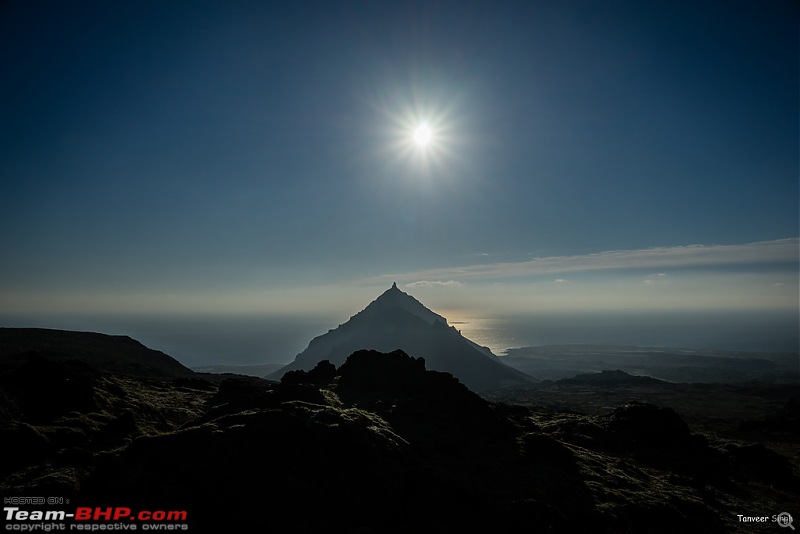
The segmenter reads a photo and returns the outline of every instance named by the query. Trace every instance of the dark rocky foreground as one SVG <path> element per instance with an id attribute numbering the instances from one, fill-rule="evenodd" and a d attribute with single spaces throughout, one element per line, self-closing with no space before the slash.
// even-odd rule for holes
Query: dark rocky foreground
<path id="1" fill-rule="evenodd" d="M 324 361 L 312 370 L 288 372 L 281 383 L 238 377 L 216 383 L 197 377 L 156 378 L 104 372 L 83 362 L 32 354 L 24 361 L 4 362 L 0 373 L 0 436 L 5 451 L 0 469 L 2 495 L 64 496 L 80 506 L 126 506 L 134 509 L 187 510 L 191 532 L 597 532 L 776 531 L 777 525 L 740 524 L 736 515 L 773 515 L 785 510 L 796 515 L 800 492 L 796 463 L 762 444 L 694 434 L 675 410 L 637 402 L 595 415 L 486 402 L 446 373 L 426 371 L 423 361 L 403 354 L 360 351 L 338 368 Z M 782 415 L 781 428 L 797 424 L 796 402 Z"/>

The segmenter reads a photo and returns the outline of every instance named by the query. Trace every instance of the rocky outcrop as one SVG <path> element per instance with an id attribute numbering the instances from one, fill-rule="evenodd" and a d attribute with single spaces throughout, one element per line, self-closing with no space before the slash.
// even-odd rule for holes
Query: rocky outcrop
<path id="1" fill-rule="evenodd" d="M 732 531 L 730 510 L 795 503 L 800 492 L 789 459 L 757 443 L 716 443 L 694 433 L 676 411 L 648 404 L 629 403 L 606 414 L 593 416 L 489 403 L 447 373 L 428 370 L 424 360 L 402 352 L 357 351 L 339 366 L 323 361 L 311 369 L 288 372 L 280 383 L 235 376 L 214 384 L 197 378 L 157 379 L 112 374 L 81 364 L 45 360 L 2 370 L 0 436 L 9 453 L 0 468 L 0 492 L 6 495 L 61 495 L 82 506 L 125 506 L 142 510 L 187 510 L 187 524 L 193 532 L 504 532 L 528 531 L 573 532 L 590 527 L 593 532 Z M 77 389 L 62 388 L 59 394 L 70 410 L 30 410 L 23 383 L 36 384 L 36 375 L 77 379 Z"/>

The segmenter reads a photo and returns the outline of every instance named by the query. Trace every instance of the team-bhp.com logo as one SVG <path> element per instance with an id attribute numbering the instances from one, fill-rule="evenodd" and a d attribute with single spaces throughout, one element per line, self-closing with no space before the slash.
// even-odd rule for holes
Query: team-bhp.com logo
<path id="1" fill-rule="evenodd" d="M 12 506 L 3 507 L 6 523 L 6 530 L 32 531 L 37 530 L 46 532 L 57 530 L 188 530 L 188 526 L 185 522 L 189 518 L 186 510 L 143 510 L 135 511 L 127 507 L 76 507 L 73 513 L 62 510 L 25 510 Z M 69 521 L 69 526 L 64 522 Z"/>
<path id="2" fill-rule="evenodd" d="M 187 518 L 187 511 L 140 511 L 134 514 L 129 507 L 113 507 L 102 508 L 78 507 L 74 515 L 75 521 L 90 520 L 96 521 L 107 520 L 116 521 L 126 519 L 144 521 L 185 521 Z"/>

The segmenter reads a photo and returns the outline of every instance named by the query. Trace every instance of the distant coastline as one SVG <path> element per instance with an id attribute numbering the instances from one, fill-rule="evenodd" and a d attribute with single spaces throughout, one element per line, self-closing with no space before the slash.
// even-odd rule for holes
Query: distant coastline
<path id="1" fill-rule="evenodd" d="M 483 317 L 476 313 L 460 316 L 444 313 L 450 323 L 470 339 L 501 356 L 510 348 L 579 344 L 672 347 L 783 353 L 799 352 L 798 311 L 781 312 L 718 312 L 581 314 L 552 314 L 541 312 L 505 317 Z M 53 328 L 132 336 L 148 346 L 171 355 L 188 367 L 229 366 L 245 366 L 289 363 L 313 339 L 346 320 L 350 315 L 346 313 L 342 317 L 312 316 L 281 317 L 256 315 L 140 316 L 72 316 L 60 315 L 20 316 L 0 315 L 0 326 Z"/>

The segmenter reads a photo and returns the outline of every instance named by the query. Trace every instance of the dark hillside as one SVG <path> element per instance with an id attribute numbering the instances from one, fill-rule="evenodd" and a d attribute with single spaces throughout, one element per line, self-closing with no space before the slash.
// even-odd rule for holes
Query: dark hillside
<path id="1" fill-rule="evenodd" d="M 193 372 L 168 355 L 146 347 L 137 341 L 127 336 L 113 336 L 97 333 L 31 328 L 0 328 L 0 364 L 7 366 L 19 365 L 27 361 L 30 356 L 43 357 L 53 361 L 79 360 L 99 370 L 128 375 L 147 377 L 168 377 L 193 376 Z"/>
<path id="2" fill-rule="evenodd" d="M 136 509 L 187 510 L 186 526 L 195 532 L 383 532 L 575 532 L 590 525 L 593 532 L 754 531 L 737 523 L 736 514 L 748 510 L 790 509 L 800 495 L 791 442 L 782 441 L 785 455 L 761 443 L 697 434 L 675 410 L 644 403 L 631 403 L 594 415 L 486 402 L 448 374 L 426 370 L 424 360 L 398 352 L 358 351 L 338 367 L 323 361 L 311 370 L 288 372 L 281 383 L 236 376 L 214 384 L 197 378 L 154 379 L 108 373 L 81 362 L 39 359 L 8 370 L 0 392 L 0 434 L 7 451 L 0 473 L 0 491 L 5 495 L 60 495 L 81 506 L 126 506 Z M 48 388 L 47 402 L 35 402 L 16 385 L 32 378 L 27 365 L 33 365 L 44 386 L 59 376 L 71 385 Z M 765 420 L 750 431 L 764 433 L 764 426 L 796 424 L 796 413 L 787 408 L 784 419 Z M 615 373 L 602 378 L 628 379 Z"/>

